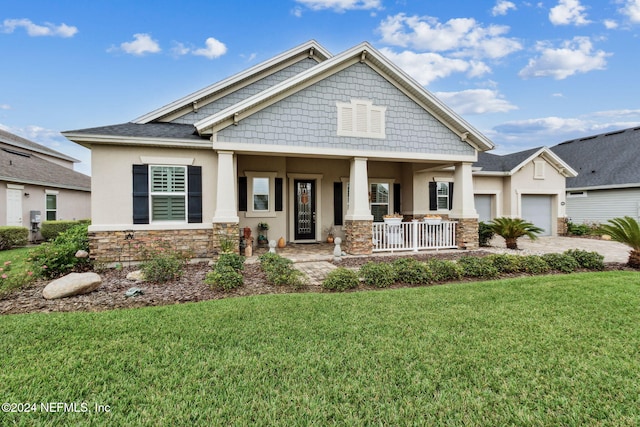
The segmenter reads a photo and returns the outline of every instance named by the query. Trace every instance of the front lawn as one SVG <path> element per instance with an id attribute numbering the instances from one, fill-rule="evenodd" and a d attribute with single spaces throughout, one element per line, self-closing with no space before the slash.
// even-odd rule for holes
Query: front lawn
<path id="1" fill-rule="evenodd" d="M 235 298 L 191 304 L 94 313 L 41 314 L 0 316 L 0 394 L 2 402 L 37 403 L 37 413 L 0 413 L 0 425 L 287 425 L 639 425 L 640 417 L 640 275 L 636 272 L 608 272 L 545 276 L 418 288 L 338 294 L 292 294 Z M 43 413 L 41 403 L 61 402 L 81 412 Z"/>
<path id="2" fill-rule="evenodd" d="M 27 247 L 19 248 L 2 251 L 0 251 L 0 296 L 4 293 L 21 286 L 27 281 L 25 277 L 28 267 L 28 262 L 27 262 L 29 251 L 33 248 Z"/>

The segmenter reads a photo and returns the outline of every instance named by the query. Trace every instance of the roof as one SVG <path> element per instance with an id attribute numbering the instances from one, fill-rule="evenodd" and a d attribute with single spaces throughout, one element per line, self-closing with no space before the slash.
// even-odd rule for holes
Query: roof
<path id="1" fill-rule="evenodd" d="M 62 188 L 84 191 L 91 191 L 91 178 L 88 176 L 68 168 L 46 160 L 24 150 L 2 148 L 0 151 L 0 181 L 5 181 L 17 183 L 47 186 L 47 187 Z"/>
<path id="2" fill-rule="evenodd" d="M 120 136 L 136 138 L 155 138 L 178 139 L 200 141 L 204 138 L 197 134 L 195 127 L 190 124 L 180 124 L 174 123 L 158 122 L 143 124 L 129 122 L 125 123 L 77 130 L 64 131 L 62 135 L 78 134 L 76 135 L 84 134 L 108 136 Z"/>
<path id="3" fill-rule="evenodd" d="M 542 157 L 548 162 L 560 173 L 568 178 L 576 176 L 577 172 L 566 162 L 546 147 L 537 147 L 530 149 L 505 155 L 496 155 L 491 153 L 481 152 L 478 153 L 478 161 L 473 164 L 474 169 L 476 169 L 476 173 L 491 175 L 492 174 L 511 175 L 517 172 L 525 165 L 538 157 Z"/>
<path id="4" fill-rule="evenodd" d="M 576 177 L 567 179 L 566 185 L 567 189 L 606 188 L 640 186 L 640 127 L 636 127 L 567 141 L 560 143 L 550 149 L 563 159 L 580 174 Z"/>
<path id="5" fill-rule="evenodd" d="M 0 142 L 22 149 L 39 153 L 54 157 L 71 162 L 77 163 L 79 160 L 34 142 L 11 133 L 4 130 L 0 129 Z"/>

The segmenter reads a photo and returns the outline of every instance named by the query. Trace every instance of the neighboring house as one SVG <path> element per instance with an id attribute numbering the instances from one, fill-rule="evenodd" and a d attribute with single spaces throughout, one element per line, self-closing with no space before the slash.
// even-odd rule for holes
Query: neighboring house
<path id="1" fill-rule="evenodd" d="M 566 214 L 573 223 L 602 223 L 612 218 L 627 216 L 640 220 L 640 126 L 567 141 L 550 148 L 580 174 L 567 179 L 567 205 Z"/>
<path id="2" fill-rule="evenodd" d="M 522 218 L 543 229 L 542 235 L 566 234 L 565 207 L 565 179 L 574 179 L 578 173 L 547 147 L 539 147 L 503 156 L 487 153 L 479 153 L 478 160 L 473 166 L 475 205 L 480 221 L 486 222 L 497 217 L 507 217 Z"/>
<path id="3" fill-rule="evenodd" d="M 68 139 L 92 149 L 93 188 L 91 238 L 92 256 L 109 262 L 126 258 L 128 243 L 167 239 L 180 248 L 190 248 L 197 257 L 210 257 L 219 249 L 221 237 L 237 240 L 241 228 L 250 227 L 256 236 L 258 222 L 269 223 L 269 239 L 285 238 L 288 242 L 314 242 L 326 240 L 326 229 L 333 225 L 343 239 L 343 249 L 352 254 L 367 254 L 372 252 L 372 227 L 386 214 L 400 212 L 407 218 L 419 218 L 434 212 L 457 221 L 458 245 L 469 248 L 477 246 L 477 215 L 474 205 L 472 166 L 479 152 L 491 149 L 494 144 L 366 42 L 334 56 L 313 40 L 227 79 L 149 113 L 129 123 L 63 132 Z M 429 183 L 438 176 L 443 178 L 435 192 L 436 201 L 429 203 Z"/>
<path id="4" fill-rule="evenodd" d="M 91 217 L 91 178 L 72 169 L 77 160 L 41 145 L 0 129 L 0 200 L 4 201 L 0 206 L 0 225 L 23 226 L 30 229 L 30 241 L 41 239 L 38 229 L 44 220 L 64 220 L 87 219 Z M 39 218 L 34 217 L 38 214 Z"/>

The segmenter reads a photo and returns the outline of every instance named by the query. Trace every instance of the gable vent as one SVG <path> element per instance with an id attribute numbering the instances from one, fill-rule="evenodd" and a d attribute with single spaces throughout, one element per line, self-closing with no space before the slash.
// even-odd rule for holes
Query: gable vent
<path id="1" fill-rule="evenodd" d="M 352 100 L 348 103 L 340 102 L 336 103 L 337 107 L 337 116 L 338 120 L 337 135 L 341 136 L 374 138 L 385 138 L 385 117 L 386 107 L 376 106 L 370 101 L 366 100 Z"/>

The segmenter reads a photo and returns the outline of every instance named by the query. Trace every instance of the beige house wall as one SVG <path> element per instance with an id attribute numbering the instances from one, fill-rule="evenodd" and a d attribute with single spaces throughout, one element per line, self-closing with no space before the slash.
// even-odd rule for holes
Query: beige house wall
<path id="1" fill-rule="evenodd" d="M 507 177 L 481 176 L 476 175 L 473 179 L 474 190 L 474 194 L 492 195 L 491 217 L 496 217 L 509 216 L 508 210 L 505 206 L 504 200 L 505 196 L 505 183 L 510 179 Z"/>

